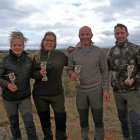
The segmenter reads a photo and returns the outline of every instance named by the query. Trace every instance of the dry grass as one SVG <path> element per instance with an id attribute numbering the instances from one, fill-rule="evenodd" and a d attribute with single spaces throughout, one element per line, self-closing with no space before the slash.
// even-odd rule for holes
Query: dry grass
<path id="1" fill-rule="evenodd" d="M 66 94 L 66 100 L 65 102 L 67 114 L 67 128 L 68 140 L 80 140 L 80 134 L 79 119 L 78 114 L 76 109 L 75 98 L 75 91 L 73 86 L 73 82 L 72 82 L 64 76 L 64 83 Z M 113 95 L 111 94 L 111 98 L 110 102 L 106 103 L 104 103 L 104 115 L 105 133 L 106 135 L 105 140 L 122 140 L 122 137 L 120 131 L 120 125 L 118 120 L 117 117 L 116 109 L 114 101 Z M 1 111 L 0 118 L 0 140 L 7 140 L 11 137 L 9 128 L 9 124 L 7 119 L 5 111 L 3 107 L 1 97 L 0 100 L 0 113 Z M 39 140 L 42 140 L 43 138 L 40 123 L 38 116 L 36 112 L 36 109 L 33 102 L 34 119 L 37 130 L 38 136 L 39 136 Z M 92 119 L 91 114 L 90 112 L 89 119 L 90 128 L 89 135 L 90 139 L 93 139 L 94 131 L 94 125 Z M 20 125 L 23 137 L 24 140 L 26 140 L 26 134 L 23 123 L 22 119 L 20 119 Z M 51 119 L 53 131 L 55 134 L 55 129 L 54 118 Z M 111 93 L 112 93 L 111 89 L 110 88 Z M 33 81 L 30 82 L 33 83 Z"/>

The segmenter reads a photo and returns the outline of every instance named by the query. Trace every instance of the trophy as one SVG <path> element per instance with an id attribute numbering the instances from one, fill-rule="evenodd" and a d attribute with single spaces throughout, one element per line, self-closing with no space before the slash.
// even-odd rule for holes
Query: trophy
<path id="1" fill-rule="evenodd" d="M 45 70 L 46 72 L 46 66 L 47 62 L 45 60 L 43 63 L 42 61 L 40 65 L 41 69 L 41 70 Z M 47 75 L 45 75 L 44 77 L 43 75 L 42 81 L 47 81 L 48 79 Z"/>
<path id="2" fill-rule="evenodd" d="M 78 77 L 77 78 L 75 82 L 75 83 L 78 87 L 80 84 L 80 79 L 79 81 L 80 77 L 81 67 L 81 65 L 75 65 L 75 66 L 74 70 Z"/>
<path id="3" fill-rule="evenodd" d="M 9 73 L 8 75 L 10 80 L 13 85 L 15 85 L 15 81 L 16 77 L 14 73 Z"/>
<path id="4" fill-rule="evenodd" d="M 134 65 L 128 65 L 127 70 L 127 74 L 128 78 L 126 79 L 130 79 L 130 78 L 134 69 Z"/>

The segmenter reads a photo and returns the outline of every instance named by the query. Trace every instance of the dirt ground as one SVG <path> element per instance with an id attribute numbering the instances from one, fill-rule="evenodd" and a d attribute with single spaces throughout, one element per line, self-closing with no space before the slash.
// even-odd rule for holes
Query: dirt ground
<path id="1" fill-rule="evenodd" d="M 105 140 L 122 140 L 122 135 L 120 129 L 120 124 L 117 118 L 116 110 L 113 96 L 111 96 L 111 101 L 107 103 L 104 103 L 104 116 L 105 134 Z M 75 96 L 71 97 L 66 97 L 66 102 L 67 120 L 67 130 L 68 140 L 80 140 L 80 131 L 78 114 L 76 109 L 75 102 Z M 4 108 L 3 107 L 1 97 L 0 98 L 0 140 L 10 140 L 11 138 L 11 134 L 9 129 L 9 125 Z M 43 136 L 42 133 L 39 119 L 35 108 L 33 104 L 34 116 L 34 120 L 36 127 L 39 140 L 43 140 Z M 90 113 L 89 117 L 89 121 L 90 127 L 89 136 L 90 140 L 93 140 L 94 134 L 94 125 L 92 120 L 91 113 Z M 22 133 L 23 140 L 27 140 L 25 131 L 22 119 L 20 119 L 20 126 Z M 55 133 L 55 128 L 54 119 L 52 116 L 51 123 L 52 121 L 52 125 L 53 133 Z M 52 114 L 53 115 L 53 111 Z"/>

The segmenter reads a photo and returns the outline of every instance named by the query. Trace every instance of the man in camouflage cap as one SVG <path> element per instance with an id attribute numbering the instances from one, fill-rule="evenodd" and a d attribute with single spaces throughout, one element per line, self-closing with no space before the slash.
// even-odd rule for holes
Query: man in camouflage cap
<path id="1" fill-rule="evenodd" d="M 116 105 L 117 107 L 118 117 L 121 123 L 121 127 L 124 139 L 125 140 L 131 140 L 131 134 L 133 140 L 140 140 L 140 99 L 138 90 L 140 78 L 139 76 L 140 64 L 140 49 L 137 45 L 130 42 L 129 42 L 127 38 L 129 34 L 126 26 L 122 24 L 117 24 L 114 28 L 114 35 L 116 39 L 115 46 L 111 48 L 108 54 L 107 59 L 108 57 L 108 62 L 109 70 L 112 72 L 111 83 L 113 89 Z M 130 123 L 130 128 L 129 126 Z"/>

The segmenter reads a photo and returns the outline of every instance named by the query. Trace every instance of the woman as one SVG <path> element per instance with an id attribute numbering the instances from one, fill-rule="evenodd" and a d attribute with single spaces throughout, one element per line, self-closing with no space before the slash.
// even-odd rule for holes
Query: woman
<path id="1" fill-rule="evenodd" d="M 32 63 L 31 59 L 24 50 L 25 46 L 25 44 L 27 40 L 21 32 L 15 31 L 17 32 L 12 32 L 10 36 L 10 49 L 9 54 L 2 58 L 2 59 L 0 63 L 0 85 L 2 88 L 2 94 L 3 102 L 10 124 L 11 132 L 14 140 L 20 140 L 22 139 L 20 130 L 19 125 L 19 115 L 18 113 L 19 111 L 23 119 L 28 139 L 29 140 L 38 140 L 36 133 L 35 125 L 34 125 L 32 113 L 32 106 L 30 97 L 31 93 L 30 82 L 30 77 L 32 69 Z"/>
<path id="2" fill-rule="evenodd" d="M 65 140 L 66 138 L 66 115 L 64 103 L 64 95 L 62 83 L 62 79 L 61 79 L 64 66 L 67 65 L 67 56 L 63 53 L 61 51 L 55 50 L 56 46 L 56 35 L 52 32 L 47 32 L 44 37 L 41 43 L 41 48 L 39 52 L 34 56 L 33 65 L 33 70 L 35 82 L 33 89 L 33 96 L 34 100 L 38 113 L 40 119 L 43 132 L 44 136 L 44 140 L 53 140 L 53 136 L 51 128 L 50 115 L 50 105 L 51 105 L 54 112 L 55 117 L 56 129 L 56 135 L 55 133 L 56 140 Z M 46 63 L 46 69 L 41 69 L 41 63 L 45 61 Z M 47 81 L 43 80 L 47 75 Z"/>

